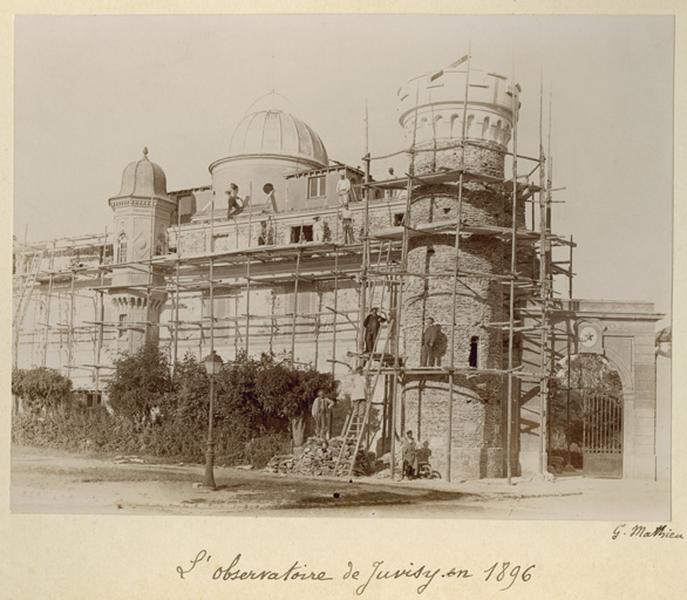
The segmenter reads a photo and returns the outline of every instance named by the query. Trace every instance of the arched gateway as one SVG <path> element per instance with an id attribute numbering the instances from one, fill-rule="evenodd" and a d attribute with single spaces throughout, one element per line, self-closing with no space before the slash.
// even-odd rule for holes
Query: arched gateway
<path id="1" fill-rule="evenodd" d="M 621 378 L 617 368 L 604 356 L 592 353 L 580 353 L 560 361 L 551 386 L 549 463 L 555 471 L 580 472 L 588 476 L 601 477 L 622 477 L 623 437 L 623 394 Z"/>
<path id="2" fill-rule="evenodd" d="M 656 410 L 657 406 L 656 387 L 655 334 L 656 322 L 663 318 L 650 303 L 575 299 L 559 302 L 549 351 L 555 354 L 558 367 L 551 375 L 547 403 L 543 402 L 539 383 L 524 381 L 519 391 L 518 450 L 520 474 L 534 475 L 547 468 L 554 471 L 575 469 L 587 476 L 651 479 L 656 478 Z M 539 365 L 538 337 L 524 332 L 522 340 L 522 360 L 529 370 Z M 536 311 L 524 309 L 524 324 L 535 329 L 538 324 Z"/>

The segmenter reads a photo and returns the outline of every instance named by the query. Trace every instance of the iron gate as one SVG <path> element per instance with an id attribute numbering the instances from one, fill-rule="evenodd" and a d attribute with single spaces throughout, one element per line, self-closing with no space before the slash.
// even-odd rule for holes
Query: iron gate
<path id="1" fill-rule="evenodd" d="M 583 404 L 583 473 L 590 476 L 616 478 L 622 477 L 622 454 L 623 428 L 622 399 L 607 395 L 590 393 L 584 395 Z"/>

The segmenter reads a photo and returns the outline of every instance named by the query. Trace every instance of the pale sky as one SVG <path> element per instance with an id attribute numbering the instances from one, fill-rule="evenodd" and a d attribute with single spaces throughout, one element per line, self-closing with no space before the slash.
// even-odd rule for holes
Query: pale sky
<path id="1" fill-rule="evenodd" d="M 375 156 L 402 148 L 403 139 L 396 112 L 396 90 L 413 76 L 445 66 L 472 49 L 473 66 L 515 77 L 522 87 L 518 151 L 532 156 L 537 154 L 540 72 L 553 97 L 552 148 L 555 186 L 567 188 L 557 193 L 552 226 L 562 235 L 573 234 L 580 247 L 575 252 L 575 297 L 654 301 L 657 311 L 670 313 L 673 162 L 673 20 L 669 17 L 482 17 L 444 16 L 102 17 L 17 17 L 15 35 L 15 234 L 22 241 L 27 223 L 29 241 L 103 231 L 112 224 L 107 199 L 118 192 L 122 169 L 148 146 L 151 159 L 165 169 L 169 190 L 209 184 L 208 164 L 226 155 L 232 131 L 255 99 L 274 88 L 289 99 L 285 107 L 317 130 L 331 157 L 357 166 L 364 151 L 364 103 L 368 98 L 370 151 Z M 373 168 L 382 177 L 389 163 Z"/>

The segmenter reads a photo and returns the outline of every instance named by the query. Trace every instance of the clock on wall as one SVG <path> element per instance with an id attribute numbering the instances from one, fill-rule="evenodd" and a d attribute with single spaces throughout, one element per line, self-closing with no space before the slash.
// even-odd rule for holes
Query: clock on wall
<path id="1" fill-rule="evenodd" d="M 578 352 L 595 352 L 600 353 L 602 350 L 602 334 L 601 327 L 598 323 L 583 322 L 578 325 L 578 331 L 577 335 L 578 347 Z"/>

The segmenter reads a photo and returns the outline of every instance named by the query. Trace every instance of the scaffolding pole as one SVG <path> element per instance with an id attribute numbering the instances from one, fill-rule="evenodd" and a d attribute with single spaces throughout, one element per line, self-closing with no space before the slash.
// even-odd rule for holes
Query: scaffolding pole
<path id="1" fill-rule="evenodd" d="M 300 269 L 302 251 L 299 249 L 296 262 L 296 270 L 294 280 L 293 303 L 292 328 L 291 335 L 291 350 L 290 354 L 292 367 L 295 363 L 295 337 L 297 322 L 297 318 L 299 303 L 299 291 Z"/>
<path id="2" fill-rule="evenodd" d="M 179 318 L 180 286 L 181 235 L 180 229 L 181 225 L 181 210 L 177 203 L 176 244 L 176 256 L 174 282 L 174 307 L 173 348 L 172 373 L 176 372 L 176 366 L 178 362 L 178 350 Z"/>
<path id="3" fill-rule="evenodd" d="M 517 264 L 517 238 L 515 234 L 517 226 L 517 124 L 518 94 L 517 85 L 513 78 L 512 87 L 513 138 L 511 217 L 512 234 L 511 241 L 510 273 L 511 277 L 509 288 L 508 364 L 507 385 L 506 446 L 506 463 L 507 483 L 511 485 L 512 473 L 513 404 L 514 396 L 513 357 L 514 337 L 515 302 L 515 280 Z"/>
<path id="4" fill-rule="evenodd" d="M 68 365 L 73 364 L 74 356 L 74 350 L 73 346 L 74 342 L 74 297 L 75 275 L 74 269 L 72 268 L 70 279 L 69 298 L 69 307 L 67 339 L 67 347 Z M 67 365 L 67 377 L 71 379 L 71 368 Z"/>
<path id="5" fill-rule="evenodd" d="M 250 348 L 250 323 L 251 315 L 250 311 L 251 287 L 251 264 L 250 255 L 246 254 L 246 263 L 245 268 L 246 272 L 245 276 L 246 280 L 246 313 L 245 336 L 245 353 L 248 357 Z"/>
<path id="6" fill-rule="evenodd" d="M 366 185 L 364 189 L 363 235 L 363 246 L 360 276 L 360 283 L 358 333 L 358 344 L 359 366 L 361 366 L 364 359 L 365 339 L 363 331 L 363 325 L 368 309 L 367 305 L 368 301 L 367 295 L 369 258 L 370 249 L 369 234 L 369 201 L 370 189 L 368 186 L 370 179 L 370 158 L 368 148 L 366 143 L 366 153 L 363 159 L 365 172 L 364 179 Z"/>
<path id="7" fill-rule="evenodd" d="M 53 241 L 52 248 L 50 253 L 49 266 L 50 270 L 47 297 L 45 303 L 45 315 L 44 336 L 41 349 L 41 367 L 46 367 L 47 361 L 47 354 L 50 332 L 50 316 L 51 300 L 54 281 L 54 274 L 53 274 L 55 255 L 56 241 Z"/>
<path id="8" fill-rule="evenodd" d="M 455 229 L 455 239 L 454 243 L 455 257 L 455 265 L 452 285 L 450 347 L 449 396 L 448 402 L 447 447 L 447 481 L 451 482 L 452 474 L 451 470 L 452 462 L 452 435 L 453 413 L 454 387 L 455 343 L 457 289 L 459 280 L 460 258 L 460 245 L 463 193 L 465 158 L 465 149 L 464 145 L 461 155 L 458 191 L 457 218 Z M 461 140 L 465 143 L 466 131 L 466 125 L 470 70 L 471 50 L 469 46 L 466 68 L 466 76 L 464 92 L 464 102 L 462 119 Z"/>
<path id="9" fill-rule="evenodd" d="M 101 356 L 104 339 L 104 319 L 105 315 L 104 310 L 104 282 L 105 270 L 99 269 L 99 280 L 100 285 L 99 289 L 95 290 L 97 296 L 96 321 L 98 321 L 94 357 L 93 375 L 96 394 L 99 398 L 100 392 L 100 374 Z M 99 255 L 99 267 L 104 263 L 106 250 L 107 238 L 107 229 L 106 229 Z"/>
<path id="10" fill-rule="evenodd" d="M 334 283 L 333 306 L 333 321 L 332 325 L 333 329 L 332 334 L 332 360 L 331 365 L 333 377 L 335 374 L 337 359 L 337 327 L 338 305 L 338 283 L 339 267 L 338 269 L 339 254 L 336 252 L 334 259 Z"/>
<path id="11" fill-rule="evenodd" d="M 396 424 L 400 359 L 400 337 L 403 301 L 403 280 L 401 276 L 401 283 L 398 287 L 396 302 L 396 314 L 394 318 L 394 369 L 391 420 L 391 446 L 390 450 L 391 460 L 391 471 L 390 476 L 393 481 L 395 474 L 395 464 L 396 460 L 395 449 Z M 406 225 L 410 224 L 414 172 L 415 168 L 415 147 L 417 136 L 417 129 L 419 98 L 419 82 L 416 87 L 415 114 L 412 143 L 407 181 L 407 190 L 404 220 Z M 405 272 L 407 268 L 409 232 L 408 227 L 403 227 L 403 234 L 401 264 L 401 273 Z"/>
<path id="12" fill-rule="evenodd" d="M 541 321 L 542 325 L 540 333 L 540 366 L 541 376 L 539 388 L 540 438 L 539 465 L 540 474 L 544 475 L 548 469 L 547 450 L 547 413 L 548 391 L 547 355 L 548 333 L 546 326 L 548 322 L 548 299 L 549 295 L 548 266 L 548 235 L 546 185 L 546 157 L 544 152 L 543 135 L 543 89 L 540 85 L 540 115 L 539 138 L 540 164 L 539 221 L 540 245 L 540 272 L 539 276 L 540 284 Z"/>

